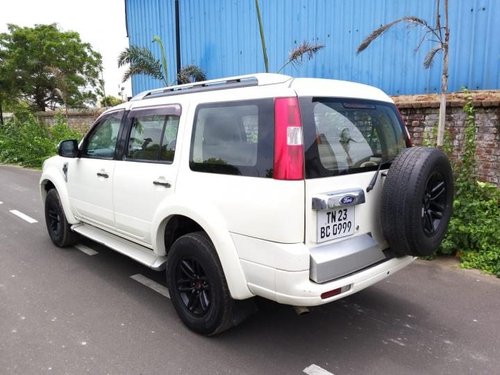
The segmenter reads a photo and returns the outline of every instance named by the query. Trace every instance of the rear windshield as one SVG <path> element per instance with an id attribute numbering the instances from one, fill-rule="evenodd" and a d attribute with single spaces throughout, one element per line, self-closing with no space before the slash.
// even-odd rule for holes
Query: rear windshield
<path id="1" fill-rule="evenodd" d="M 304 126 L 304 136 L 306 155 L 306 178 L 314 178 L 369 171 L 377 169 L 379 163 L 390 163 L 406 145 L 405 133 L 401 124 L 394 105 L 387 103 L 346 99 L 316 98 L 306 98 L 301 100 L 301 107 Z"/>

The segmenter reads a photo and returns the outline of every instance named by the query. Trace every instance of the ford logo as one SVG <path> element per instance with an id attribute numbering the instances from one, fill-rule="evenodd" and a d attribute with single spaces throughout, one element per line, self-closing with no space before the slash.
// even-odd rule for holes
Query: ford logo
<path id="1" fill-rule="evenodd" d="M 355 200 L 356 199 L 355 196 L 351 195 L 346 195 L 340 199 L 340 203 L 344 205 L 348 205 L 353 203 Z"/>

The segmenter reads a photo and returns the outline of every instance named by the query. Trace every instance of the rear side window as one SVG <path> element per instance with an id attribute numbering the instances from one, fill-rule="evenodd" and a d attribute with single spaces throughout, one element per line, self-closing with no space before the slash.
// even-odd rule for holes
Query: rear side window
<path id="1" fill-rule="evenodd" d="M 302 99 L 301 104 L 303 119 L 305 126 L 306 166 L 306 177 L 310 178 L 330 176 L 368 171 L 376 169 L 380 163 L 391 162 L 406 145 L 405 135 L 394 106 L 386 103 L 347 99 L 312 98 L 314 99 Z"/>
<path id="2" fill-rule="evenodd" d="M 174 108 L 165 107 L 146 110 L 131 111 L 130 116 L 131 126 L 127 143 L 126 160 L 145 161 L 172 162 L 174 158 L 179 119 L 178 111 Z"/>
<path id="3" fill-rule="evenodd" d="M 261 177 L 272 177 L 274 141 L 273 99 L 224 103 L 205 104 L 198 107 L 195 116 L 191 146 L 190 166 L 193 171 L 227 174 Z"/>

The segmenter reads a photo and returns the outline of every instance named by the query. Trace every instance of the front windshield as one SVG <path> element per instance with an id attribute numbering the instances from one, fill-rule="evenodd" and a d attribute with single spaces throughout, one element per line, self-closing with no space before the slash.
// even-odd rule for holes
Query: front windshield
<path id="1" fill-rule="evenodd" d="M 394 106 L 384 103 L 354 100 L 334 100 L 321 98 L 312 100 L 310 104 L 309 120 L 312 116 L 313 130 L 305 131 L 314 137 L 306 141 L 306 175 L 310 178 L 367 171 L 376 169 L 380 163 L 391 161 L 406 145 L 403 130 L 401 126 Z"/>

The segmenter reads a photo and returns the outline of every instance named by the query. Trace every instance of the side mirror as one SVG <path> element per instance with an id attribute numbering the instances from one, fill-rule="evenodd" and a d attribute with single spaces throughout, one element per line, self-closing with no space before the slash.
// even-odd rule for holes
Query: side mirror
<path id="1" fill-rule="evenodd" d="M 79 152 L 78 148 L 78 144 L 76 140 L 64 140 L 59 143 L 58 150 L 58 155 L 63 157 L 74 158 L 78 157 Z"/>

